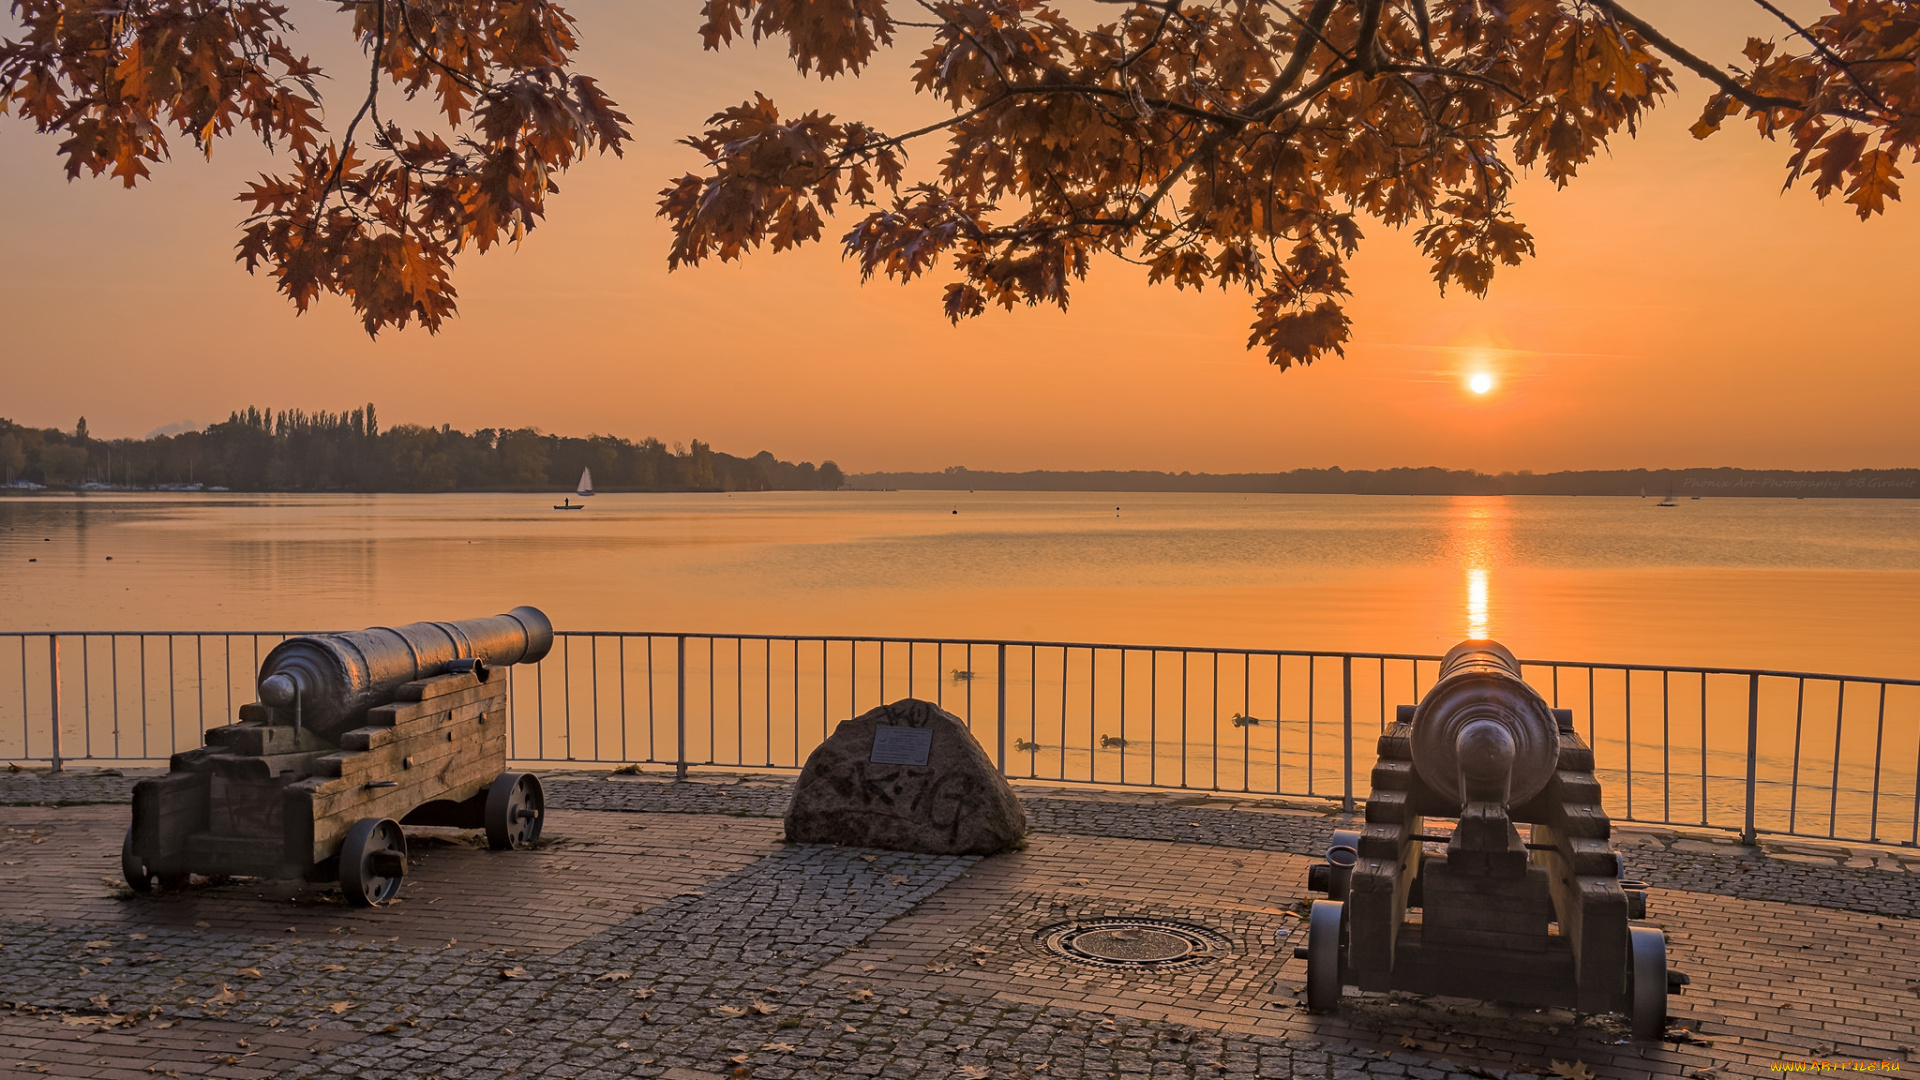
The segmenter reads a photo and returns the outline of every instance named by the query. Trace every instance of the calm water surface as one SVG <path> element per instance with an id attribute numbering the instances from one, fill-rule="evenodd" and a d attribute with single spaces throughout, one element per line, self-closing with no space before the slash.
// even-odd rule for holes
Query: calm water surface
<path id="1" fill-rule="evenodd" d="M 1920 676 L 1920 501 L 1708 499 L 1657 509 L 1653 499 L 1020 493 L 600 494 L 581 513 L 554 512 L 546 495 L 93 495 L 0 498 L 0 629 L 334 629 L 494 613 L 525 602 L 545 608 L 561 629 L 973 636 L 1132 643 L 1437 652 L 1466 636 L 1493 635 L 1524 656 L 1557 659 L 1764 667 L 1896 676 Z"/>

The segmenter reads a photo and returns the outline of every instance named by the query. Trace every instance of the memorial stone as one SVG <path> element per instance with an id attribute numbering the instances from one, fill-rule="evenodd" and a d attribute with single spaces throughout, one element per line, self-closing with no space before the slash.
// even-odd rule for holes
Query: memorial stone
<path id="1" fill-rule="evenodd" d="M 930 703 L 908 697 L 846 721 L 810 755 L 795 788 L 785 821 L 789 841 L 838 844 L 935 854 L 989 854 L 1015 847 L 1027 832 L 1025 814 L 1008 783 L 960 719 Z"/>

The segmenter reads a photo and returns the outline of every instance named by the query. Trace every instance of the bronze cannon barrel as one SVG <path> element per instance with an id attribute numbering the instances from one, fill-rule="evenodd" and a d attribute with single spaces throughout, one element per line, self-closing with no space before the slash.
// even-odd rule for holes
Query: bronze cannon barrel
<path id="1" fill-rule="evenodd" d="M 283 723 L 295 722 L 335 745 L 344 732 L 363 725 L 369 708 L 391 702 L 393 693 L 405 683 L 435 675 L 463 661 L 476 661 L 484 667 L 538 662 L 551 650 L 553 625 L 539 609 L 522 605 L 500 616 L 451 622 L 419 622 L 396 627 L 376 627 L 361 631 L 290 638 L 274 648 L 263 661 L 256 680 L 260 702 L 275 708 Z"/>
<path id="2" fill-rule="evenodd" d="M 1415 769 L 1432 789 L 1460 803 L 1477 802 L 1513 805 L 1527 801 L 1544 789 L 1558 764 L 1557 723 L 1547 702 L 1521 678 L 1520 663 L 1506 647 L 1488 640 L 1467 640 L 1455 646 L 1444 656 L 1436 682 L 1419 704 L 1412 719 L 1411 750 Z"/>

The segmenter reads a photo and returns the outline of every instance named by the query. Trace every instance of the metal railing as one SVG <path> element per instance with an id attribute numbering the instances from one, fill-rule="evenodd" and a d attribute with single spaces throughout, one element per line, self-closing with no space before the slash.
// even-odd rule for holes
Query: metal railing
<path id="1" fill-rule="evenodd" d="M 541 663 L 509 669 L 510 756 L 534 764 L 590 763 L 795 770 L 839 721 L 905 696 L 931 700 L 963 719 L 1007 776 L 1076 784 L 1154 787 L 1325 798 L 1350 808 L 1366 797 L 1376 741 L 1399 705 L 1416 703 L 1438 670 L 1438 656 L 1000 640 L 564 631 Z M 1525 676 L 1555 707 L 1570 708 L 1594 752 L 1607 808 L 1616 819 L 1733 831 L 1906 845 L 1920 842 L 1920 680 L 1801 672 L 1531 660 Z M 42 762 L 147 763 L 199 745 L 206 728 L 229 722 L 237 704 L 251 700 L 258 661 L 286 633 L 0 633 L 0 760 Z"/>

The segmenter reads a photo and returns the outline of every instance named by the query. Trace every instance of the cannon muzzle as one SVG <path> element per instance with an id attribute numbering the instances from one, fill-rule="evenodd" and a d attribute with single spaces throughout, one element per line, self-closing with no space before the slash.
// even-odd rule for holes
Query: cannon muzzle
<path id="1" fill-rule="evenodd" d="M 458 668 L 474 671 L 485 680 L 487 668 L 540 661 L 552 647 L 552 624 L 539 609 L 523 605 L 501 616 L 453 622 L 420 622 L 392 628 L 378 627 L 356 632 L 293 637 L 275 647 L 263 661 L 256 680 L 260 702 L 275 708 L 283 723 L 297 723 L 328 742 L 338 744 L 343 733 L 364 724 L 368 708 L 388 703 L 400 685 Z"/>
<path id="2" fill-rule="evenodd" d="M 1521 677 L 1520 664 L 1508 649 L 1494 641 L 1470 640 L 1458 644 L 1444 656 L 1436 683 L 1420 702 L 1413 718 L 1411 745 L 1413 764 L 1428 787 L 1461 805 L 1488 804 L 1507 807 L 1527 801 L 1543 790 L 1556 769 L 1558 757 L 1558 724 L 1548 704 Z"/>

